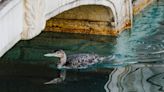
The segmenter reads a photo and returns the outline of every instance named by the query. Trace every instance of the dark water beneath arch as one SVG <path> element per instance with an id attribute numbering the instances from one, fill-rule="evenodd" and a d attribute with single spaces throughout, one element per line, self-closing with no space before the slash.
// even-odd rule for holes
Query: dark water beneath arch
<path id="1" fill-rule="evenodd" d="M 17 44 L 8 52 L 0 59 L 0 92 L 53 92 L 76 92 L 74 91 L 83 92 L 164 92 L 164 28 L 164 1 L 161 0 L 158 5 L 156 2 L 148 7 L 134 18 L 134 25 L 132 29 L 121 33 L 118 37 L 102 36 L 89 35 L 75 34 L 57 33 L 45 32 L 41 33 L 38 37 L 28 41 L 21 41 Z M 95 53 L 104 56 L 114 55 L 114 60 L 101 63 L 87 69 L 79 70 L 68 70 L 66 80 L 60 84 L 54 85 L 44 85 L 43 83 L 57 76 L 57 71 L 56 64 L 58 60 L 57 58 L 48 58 L 43 56 L 44 54 L 53 51 L 51 50 L 63 49 L 67 54 L 84 53 Z"/>

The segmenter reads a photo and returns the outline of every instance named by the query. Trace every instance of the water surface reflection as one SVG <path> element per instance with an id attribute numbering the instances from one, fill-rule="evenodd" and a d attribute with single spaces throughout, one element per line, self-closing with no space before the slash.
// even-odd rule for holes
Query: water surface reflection
<path id="1" fill-rule="evenodd" d="M 164 66 L 158 65 L 141 65 L 137 64 L 135 65 L 124 67 L 115 68 L 112 72 L 109 77 L 109 79 L 104 88 L 106 89 L 106 92 L 162 92 L 164 91 L 163 86 L 164 88 L 164 71 L 163 73 Z"/>

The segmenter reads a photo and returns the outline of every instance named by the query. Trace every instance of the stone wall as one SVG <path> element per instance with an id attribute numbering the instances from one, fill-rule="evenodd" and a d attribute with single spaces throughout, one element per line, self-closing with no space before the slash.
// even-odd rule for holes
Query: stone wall
<path id="1" fill-rule="evenodd" d="M 98 5 L 82 5 L 84 6 L 80 6 L 69 10 L 59 14 L 60 15 L 55 16 L 54 18 L 70 19 L 76 19 L 83 20 L 98 21 L 110 21 L 113 15 L 111 9 L 107 7 Z"/>
<path id="2" fill-rule="evenodd" d="M 104 6 L 96 5 L 83 5 L 69 10 L 62 13 L 54 17 L 47 21 L 46 27 L 45 30 L 47 31 L 64 32 L 78 33 L 95 34 L 103 35 L 108 34 L 113 34 L 113 31 L 112 26 L 114 26 L 114 23 L 113 14 L 110 8 Z"/>

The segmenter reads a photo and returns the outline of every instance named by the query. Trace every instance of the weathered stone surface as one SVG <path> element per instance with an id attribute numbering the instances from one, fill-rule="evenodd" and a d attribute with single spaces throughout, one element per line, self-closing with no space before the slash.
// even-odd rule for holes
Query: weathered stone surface
<path id="1" fill-rule="evenodd" d="M 113 15 L 110 8 L 104 7 L 105 6 L 91 5 L 90 6 L 84 5 L 86 6 L 81 6 L 62 13 L 50 19 L 47 23 L 45 30 L 48 31 L 63 32 L 78 33 L 95 34 L 103 35 L 110 34 L 115 34 L 112 27 L 114 26 L 113 19 Z"/>
<path id="2" fill-rule="evenodd" d="M 114 33 L 118 31 L 114 31 L 114 30 L 111 25 L 111 22 L 103 21 L 95 21 L 79 20 L 63 19 L 52 19 L 48 21 L 46 26 L 45 31 L 63 32 L 74 33 L 81 33 L 90 34 L 105 35 L 109 34 L 113 35 L 117 34 L 116 33 Z"/>
<path id="3" fill-rule="evenodd" d="M 84 6 L 80 6 L 64 12 L 60 14 L 53 18 L 71 19 L 77 19 L 84 20 L 99 21 L 111 21 L 111 20 L 113 16 L 113 15 L 110 8 L 104 6 L 92 5 L 82 5 Z"/>

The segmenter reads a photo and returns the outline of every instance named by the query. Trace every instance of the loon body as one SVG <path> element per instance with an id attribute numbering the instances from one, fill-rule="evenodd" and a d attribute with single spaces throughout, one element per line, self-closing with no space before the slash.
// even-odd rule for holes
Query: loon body
<path id="1" fill-rule="evenodd" d="M 94 54 L 74 54 L 76 55 L 72 55 L 68 56 L 66 62 L 63 66 L 67 68 L 71 68 L 72 70 L 72 68 L 77 69 L 86 68 L 91 65 L 92 65 L 101 61 L 101 59 L 102 59 L 104 58 L 100 58 L 98 55 Z"/>
<path id="2" fill-rule="evenodd" d="M 60 61 L 57 67 L 60 68 L 66 68 L 77 69 L 86 68 L 91 65 L 101 62 L 106 59 L 110 57 L 105 58 L 107 57 L 100 57 L 99 55 L 95 54 L 77 54 L 66 56 L 65 52 L 62 50 L 58 50 L 60 51 L 57 51 L 53 53 L 45 54 L 45 56 L 50 57 L 54 56 L 55 57 L 59 57 L 60 59 Z"/>
<path id="3" fill-rule="evenodd" d="M 58 69 L 64 68 L 65 69 L 65 68 L 68 69 L 78 69 L 87 68 L 87 67 L 97 63 L 99 63 L 105 60 L 111 60 L 112 58 L 111 56 L 107 57 L 102 57 L 96 54 L 76 54 L 67 56 L 65 52 L 63 50 L 59 50 L 53 53 L 49 53 L 44 55 L 44 56 L 49 57 L 56 57 L 60 58 L 60 61 L 57 66 Z M 47 82 L 44 84 L 55 84 L 59 82 L 60 82 L 65 79 L 66 74 L 66 70 L 63 70 L 65 71 L 60 72 L 60 78 L 56 78 L 50 81 L 51 82 Z"/>

